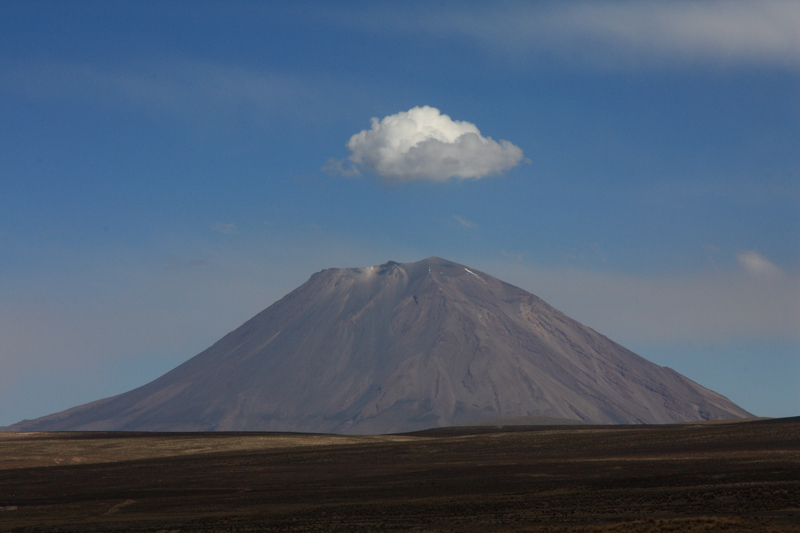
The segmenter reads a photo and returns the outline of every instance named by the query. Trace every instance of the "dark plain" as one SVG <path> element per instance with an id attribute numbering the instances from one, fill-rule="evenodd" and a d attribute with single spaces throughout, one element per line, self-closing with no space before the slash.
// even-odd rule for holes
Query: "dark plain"
<path id="1" fill-rule="evenodd" d="M 0 433 L 0 531 L 46 531 L 227 532 L 244 531 L 397 532 L 614 531 L 652 532 L 673 531 L 800 531 L 800 418 L 659 426 L 525 426 L 445 428 L 401 435 L 367 436 L 261 433 Z"/>

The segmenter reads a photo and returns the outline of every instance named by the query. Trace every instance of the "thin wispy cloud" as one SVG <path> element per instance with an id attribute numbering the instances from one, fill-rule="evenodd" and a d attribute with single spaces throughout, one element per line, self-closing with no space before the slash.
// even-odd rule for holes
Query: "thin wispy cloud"
<path id="1" fill-rule="evenodd" d="M 173 254 L 168 257 L 168 265 L 164 268 L 169 270 L 193 268 L 203 266 L 208 264 L 208 261 L 205 259 L 196 259 L 188 261 L 183 260 L 182 258 Z"/>
<path id="2" fill-rule="evenodd" d="M 753 275 L 764 278 L 773 278 L 781 274 L 781 269 L 760 254 L 754 251 L 747 251 L 737 255 L 737 260 L 743 269 Z"/>
<path id="3" fill-rule="evenodd" d="M 324 170 L 349 175 L 365 173 L 379 176 L 392 183 L 398 183 L 422 180 L 443 181 L 453 177 L 477 179 L 501 173 L 517 165 L 523 158 L 523 150 L 506 140 L 495 141 L 490 137 L 483 137 L 476 125 L 465 121 L 453 120 L 434 107 L 422 106 L 379 119 L 371 118 L 371 129 L 362 131 L 352 136 L 346 146 L 352 154 L 344 161 L 329 161 Z"/>
<path id="4" fill-rule="evenodd" d="M 632 1 L 600 1 L 552 2 L 495 2 L 484 5 L 469 4 L 440 8 L 417 5 L 417 9 L 380 6 L 339 19 L 341 24 L 360 25 L 374 31 L 391 30 L 406 33 L 425 33 L 436 39 L 465 38 L 474 41 L 479 47 L 514 55 L 544 55 L 602 67 L 661 66 L 666 64 L 777 65 L 800 67 L 800 3 L 792 0 Z"/>
<path id="5" fill-rule="evenodd" d="M 453 215 L 453 220 L 457 223 L 462 227 L 468 229 L 472 229 L 477 227 L 475 223 L 458 215 Z"/>
<path id="6" fill-rule="evenodd" d="M 85 100 L 95 104 L 151 109 L 174 114 L 207 114 L 216 112 L 237 110 L 260 114 L 271 114 L 307 98 L 312 90 L 309 85 L 294 77 L 205 61 L 177 58 L 168 60 L 141 61 L 137 64 L 106 67 L 83 63 L 47 62 L 24 65 L 2 65 L 3 77 L 0 88 L 30 99 L 45 100 Z"/>
<path id="7" fill-rule="evenodd" d="M 211 227 L 215 232 L 223 234 L 227 234 L 229 235 L 238 233 L 238 229 L 235 223 L 227 223 L 217 222 Z"/>
<path id="8" fill-rule="evenodd" d="M 639 276 L 579 269 L 539 269 L 518 262 L 510 263 L 506 260 L 478 267 L 502 279 L 532 292 L 563 312 L 623 344 L 634 343 L 650 344 L 679 339 L 685 342 L 732 342 L 738 339 L 755 338 L 789 339 L 793 342 L 800 342 L 800 276 L 796 273 L 784 273 L 765 284 L 763 274 L 779 267 L 749 255 L 741 259 L 752 262 L 742 270 L 716 271 L 705 273 Z"/>

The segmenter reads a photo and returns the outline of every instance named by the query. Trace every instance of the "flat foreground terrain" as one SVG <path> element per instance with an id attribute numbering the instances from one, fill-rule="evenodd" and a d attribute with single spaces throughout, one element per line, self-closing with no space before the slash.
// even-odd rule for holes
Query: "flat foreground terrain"
<path id="1" fill-rule="evenodd" d="M 245 433 L 168 434 L 157 433 L 0 433 L 0 531 L 296 531 L 355 532 L 378 531 L 453 531 L 466 532 L 511 531 L 800 531 L 800 418 L 748 422 L 662 426 L 525 426 L 450 428 L 405 435 L 363 436 Z"/>

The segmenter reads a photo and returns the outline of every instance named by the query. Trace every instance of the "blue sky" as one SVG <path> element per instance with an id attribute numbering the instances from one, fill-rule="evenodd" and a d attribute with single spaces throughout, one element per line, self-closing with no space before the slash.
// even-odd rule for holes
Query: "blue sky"
<path id="1" fill-rule="evenodd" d="M 136 388 L 191 357 L 323 268 L 410 262 L 435 255 L 472 266 L 535 293 L 562 311 L 658 364 L 667 365 L 762 416 L 800 415 L 800 6 L 795 1 L 702 1 L 698 2 L 356 2 L 339 5 L 328 2 L 0 2 L 0 426 Z M 425 141 L 403 153 L 407 123 L 411 117 Z M 459 138 L 425 136 L 436 123 L 455 132 L 479 131 Z M 437 112 L 422 120 L 424 105 Z"/>

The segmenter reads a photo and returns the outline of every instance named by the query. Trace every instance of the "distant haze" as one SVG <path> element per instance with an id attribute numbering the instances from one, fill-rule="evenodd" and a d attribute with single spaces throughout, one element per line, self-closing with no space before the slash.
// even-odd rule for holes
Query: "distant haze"
<path id="1" fill-rule="evenodd" d="M 127 393 L 7 428 L 20 431 L 89 430 L 143 430 L 168 431 L 254 430 L 353 433 L 390 433 L 519 417 L 558 419 L 601 424 L 667 423 L 747 417 L 751 415 L 728 400 L 669 369 L 655 365 L 557 311 L 537 297 L 475 269 L 434 257 L 414 263 L 389 263 L 368 268 L 324 270 L 205 351 L 155 381 Z"/>

